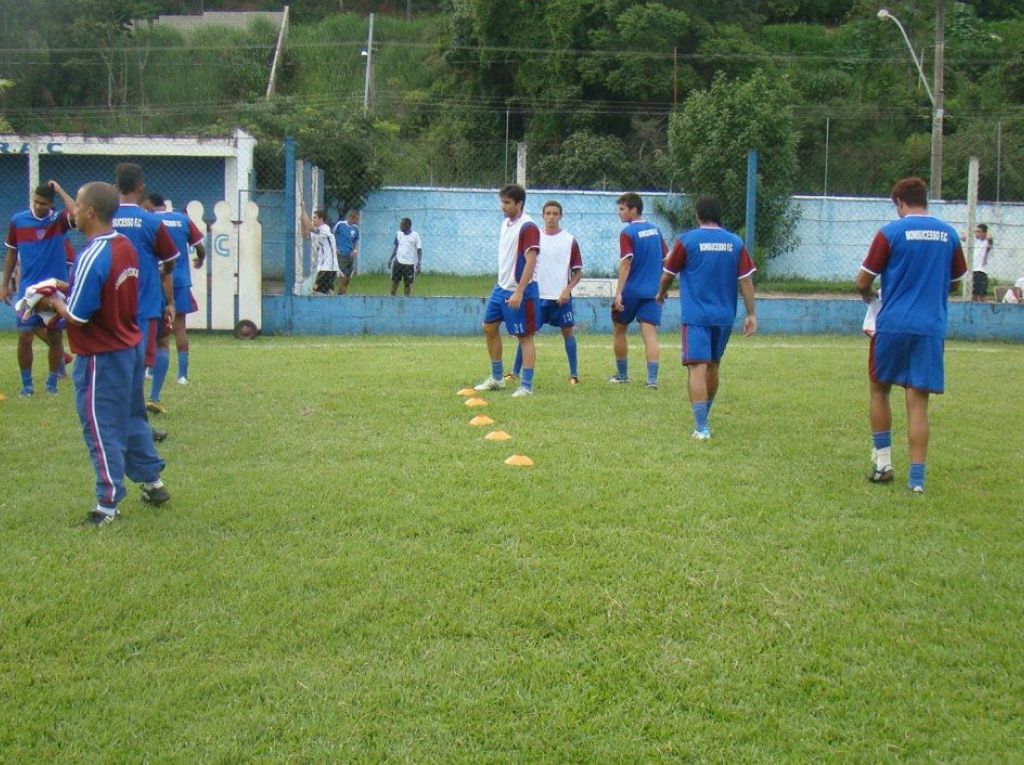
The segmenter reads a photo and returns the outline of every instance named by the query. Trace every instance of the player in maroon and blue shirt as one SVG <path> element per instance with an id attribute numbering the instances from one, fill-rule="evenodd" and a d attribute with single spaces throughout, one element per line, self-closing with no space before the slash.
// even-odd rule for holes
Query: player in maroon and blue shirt
<path id="1" fill-rule="evenodd" d="M 131 241 L 139 255 L 140 282 L 139 293 L 139 322 L 145 343 L 145 365 L 153 369 L 153 376 L 166 375 L 169 359 L 166 341 L 159 343 L 161 326 L 168 328 L 173 326 L 175 315 L 172 272 L 179 252 L 167 229 L 158 216 L 146 210 L 141 206 L 145 198 L 145 183 L 142 167 L 133 163 L 120 163 L 115 170 L 116 184 L 120 194 L 120 206 L 112 221 L 113 228 Z M 157 401 L 147 407 L 152 411 L 161 413 L 165 410 Z M 157 354 L 158 344 L 163 348 L 163 353 Z"/>
<path id="2" fill-rule="evenodd" d="M 719 383 L 719 369 L 737 314 L 737 279 L 747 312 L 742 333 L 749 336 L 757 330 L 752 279 L 755 266 L 742 240 L 733 233 L 721 227 L 722 207 L 715 197 L 701 197 L 696 204 L 697 228 L 684 233 L 677 238 L 667 259 L 661 279 L 658 299 L 662 304 L 677 273 L 680 283 L 682 362 L 687 367 L 689 396 L 696 424 L 692 436 L 695 440 L 704 441 L 710 438 L 708 418 Z"/>
<path id="3" fill-rule="evenodd" d="M 143 386 L 144 377 L 142 336 L 137 321 L 140 273 L 138 256 L 130 241 L 113 230 L 111 221 L 118 208 L 117 189 L 106 183 L 88 183 L 78 192 L 75 217 L 78 228 L 89 239 L 77 262 L 75 282 L 66 303 L 59 295 L 49 299 L 49 306 L 67 321 L 70 345 L 77 356 L 73 371 L 77 408 L 85 440 L 95 469 L 97 506 L 86 518 L 87 524 L 101 526 L 117 518 L 117 505 L 125 496 L 124 476 L 142 484 L 142 499 L 157 505 L 171 498 L 160 477 L 164 464 L 154 446 L 146 414 Z"/>
<path id="4" fill-rule="evenodd" d="M 613 345 L 617 373 L 608 380 L 612 383 L 628 383 L 628 352 L 627 333 L 629 324 L 636 320 L 644 341 L 647 365 L 647 388 L 657 388 L 659 356 L 657 329 L 661 322 L 662 306 L 657 299 L 664 258 L 668 249 L 660 231 L 656 226 L 642 218 L 643 202 L 637 193 L 626 193 L 617 200 L 619 218 L 626 225 L 620 234 L 620 261 L 618 283 L 612 307 L 613 333 Z"/>
<path id="5" fill-rule="evenodd" d="M 73 202 L 54 181 L 37 186 L 32 196 L 30 208 L 12 217 L 5 243 L 6 250 L 0 294 L 0 300 L 7 302 L 22 298 L 27 287 L 51 278 L 64 282 L 68 281 L 67 233 L 72 226 L 68 209 L 73 209 Z M 51 394 L 57 394 L 57 381 L 62 372 L 64 354 L 61 328 L 44 326 L 41 318 L 37 314 L 23 320 L 19 317 L 16 324 L 19 332 L 17 355 L 22 381 L 21 397 L 30 396 L 34 393 L 32 374 L 33 359 L 33 338 L 38 333 L 48 345 L 49 374 L 46 381 L 46 391 Z M 55 196 L 59 192 L 69 208 L 59 212 L 54 209 Z M 16 295 L 10 286 L 16 265 L 18 272 Z"/>
<path id="6" fill-rule="evenodd" d="M 168 210 L 164 198 L 159 193 L 149 193 L 144 206 L 161 220 L 180 254 L 176 260 L 172 279 L 175 311 L 173 327 L 178 358 L 178 384 L 188 385 L 189 349 L 186 326 L 186 315 L 198 311 L 198 306 L 192 292 L 192 281 L 189 258 L 185 254 L 193 247 L 196 254 L 191 265 L 198 269 L 202 268 L 206 255 L 204 243 L 204 235 L 186 213 Z M 161 389 L 168 365 L 158 362 L 154 369 L 150 400 L 159 403 Z M 158 343 L 157 354 L 168 353 L 166 344 Z M 158 377 L 157 371 L 162 369 L 164 374 Z"/>
<path id="7" fill-rule="evenodd" d="M 915 493 L 924 493 L 929 428 L 927 411 L 929 394 L 944 392 L 943 350 L 947 324 L 947 302 L 951 284 L 965 277 L 967 268 L 956 229 L 927 212 L 927 186 L 921 178 L 909 178 L 899 181 L 890 193 L 900 219 L 886 225 L 876 234 L 856 280 L 857 289 L 868 304 L 876 296 L 872 287 L 875 277 L 881 277 L 881 304 L 869 352 L 870 412 L 873 441 L 871 482 L 882 483 L 892 481 L 890 389 L 895 384 L 906 389 L 909 454 L 908 488 Z"/>

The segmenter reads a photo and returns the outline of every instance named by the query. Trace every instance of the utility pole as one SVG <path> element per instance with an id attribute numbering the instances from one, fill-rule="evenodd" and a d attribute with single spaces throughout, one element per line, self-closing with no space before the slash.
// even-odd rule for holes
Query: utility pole
<path id="1" fill-rule="evenodd" d="M 944 0 L 936 0 L 935 30 L 934 77 L 934 93 L 931 150 L 931 199 L 942 200 L 943 146 L 944 92 Z"/>
<path id="2" fill-rule="evenodd" d="M 374 22 L 374 13 L 369 13 L 369 24 L 367 48 L 364 54 L 366 57 L 366 67 L 364 89 L 363 111 L 365 116 L 369 114 L 371 97 L 372 79 L 373 34 Z"/>

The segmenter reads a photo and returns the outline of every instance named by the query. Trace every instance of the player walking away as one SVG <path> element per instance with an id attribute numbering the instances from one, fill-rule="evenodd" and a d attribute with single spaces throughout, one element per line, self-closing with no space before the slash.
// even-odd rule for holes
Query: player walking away
<path id="1" fill-rule="evenodd" d="M 191 263 L 194 268 L 201 269 L 206 257 L 203 234 L 186 213 L 168 210 L 164 198 L 159 193 L 149 193 L 144 208 L 157 215 L 169 233 L 180 255 L 176 260 L 172 279 L 175 313 L 173 326 L 178 364 L 177 384 L 188 385 L 189 355 L 189 345 L 186 326 L 186 316 L 199 310 L 192 291 L 192 281 L 188 258 L 183 255 L 191 248 L 195 253 Z M 159 402 L 159 395 L 163 382 L 163 377 L 158 381 L 154 373 L 152 401 Z"/>
<path id="2" fill-rule="evenodd" d="M 351 210 L 347 212 L 345 220 L 340 220 L 335 224 L 333 232 L 335 237 L 341 276 L 337 294 L 346 295 L 354 270 L 358 251 L 360 235 L 358 226 L 359 220 L 359 211 Z"/>
<path id="3" fill-rule="evenodd" d="M 169 365 L 168 337 L 175 320 L 175 314 L 172 276 L 179 253 L 177 247 L 160 218 L 140 206 L 145 198 L 145 182 L 142 167 L 133 163 L 121 163 L 115 169 L 116 185 L 120 194 L 120 207 L 111 222 L 114 229 L 129 239 L 137 252 L 139 264 L 139 325 L 145 345 L 145 366 L 152 369 L 154 381 L 165 378 Z M 159 401 L 151 398 L 145 407 L 152 412 L 163 415 L 166 411 Z M 166 432 L 153 429 L 154 438 L 161 440 L 166 436 Z M 156 391 L 158 397 L 160 392 L 159 386 Z"/>
<path id="4" fill-rule="evenodd" d="M 411 219 L 403 218 L 400 222 L 400 229 L 396 236 L 393 250 L 389 263 L 392 272 L 391 281 L 390 295 L 395 297 L 399 280 L 403 281 L 404 291 L 405 296 L 410 296 L 415 275 L 420 272 L 422 257 L 422 242 L 418 233 L 413 231 Z"/>
<path id="5" fill-rule="evenodd" d="M 27 287 L 50 278 L 68 282 L 67 232 L 72 226 L 70 214 L 74 209 L 74 202 L 54 180 L 35 188 L 29 209 L 13 216 L 8 230 L 2 280 L 0 284 L 0 301 L 21 300 Z M 33 341 L 37 335 L 47 344 L 49 373 L 45 385 L 48 394 L 57 395 L 57 382 L 62 373 L 65 359 L 61 329 L 57 327 L 46 327 L 41 317 L 35 313 L 23 321 L 19 316 L 17 321 L 18 335 L 17 356 L 22 382 L 21 397 L 34 395 L 32 369 L 34 360 Z M 67 209 L 57 212 L 54 208 L 55 197 L 59 192 Z M 12 288 L 16 265 L 18 273 L 17 286 Z"/>
<path id="6" fill-rule="evenodd" d="M 117 505 L 125 497 L 124 477 L 141 483 L 142 500 L 159 506 L 171 498 L 160 477 L 164 464 L 153 444 L 145 410 L 142 336 L 137 322 L 140 273 L 138 255 L 129 240 L 115 232 L 110 223 L 119 206 L 117 189 L 105 183 L 89 183 L 79 191 L 75 216 L 77 226 L 89 240 L 78 261 L 75 281 L 66 304 L 57 292 L 48 305 L 67 321 L 69 340 L 77 357 L 73 370 L 77 409 L 86 443 L 95 469 L 97 505 L 84 522 L 97 527 L 112 522 L 118 515 Z"/>
<path id="7" fill-rule="evenodd" d="M 502 345 L 500 323 L 504 321 L 508 334 L 518 337 L 523 366 L 520 387 L 511 395 L 518 398 L 532 395 L 535 358 L 536 353 L 533 336 L 537 328 L 539 289 L 535 276 L 535 272 L 540 243 L 540 231 L 530 217 L 523 212 L 526 195 L 524 188 L 517 184 L 510 184 L 499 190 L 499 196 L 504 220 L 501 227 L 498 249 L 498 278 L 486 305 L 483 326 L 491 364 L 491 375 L 474 388 L 479 391 L 503 389 L 506 383 L 503 376 Z"/>
<path id="8" fill-rule="evenodd" d="M 312 219 L 307 215 L 304 204 L 300 202 L 300 218 L 304 234 L 310 237 L 312 248 L 312 258 L 317 271 L 313 292 L 319 294 L 328 295 L 332 293 L 339 267 L 336 243 L 329 224 L 326 212 L 322 209 L 316 209 L 313 214 Z"/>
<path id="9" fill-rule="evenodd" d="M 579 384 L 577 344 L 574 334 L 574 315 L 571 291 L 582 278 L 583 266 L 580 249 L 577 240 L 568 232 L 560 229 L 563 212 L 562 207 L 557 201 L 552 200 L 545 203 L 542 212 L 544 227 L 540 237 L 540 247 L 536 270 L 540 301 L 540 313 L 539 328 L 546 324 L 560 328 L 563 337 L 569 368 L 569 380 L 571 385 Z M 518 378 L 522 365 L 522 347 L 517 349 L 513 370 L 505 380 Z"/>
<path id="10" fill-rule="evenodd" d="M 665 264 L 658 296 L 659 303 L 663 303 L 675 276 L 679 275 L 682 328 L 681 333 L 681 358 L 688 371 L 688 391 L 695 422 L 692 438 L 701 442 L 710 439 L 709 414 L 719 386 L 719 369 L 737 314 L 737 280 L 747 310 L 742 332 L 746 336 L 754 334 L 757 328 L 752 277 L 755 267 L 742 240 L 733 233 L 721 227 L 722 209 L 719 201 L 712 197 L 701 197 L 696 204 L 697 228 L 683 233 L 676 240 Z"/>
<path id="11" fill-rule="evenodd" d="M 618 282 L 612 308 L 613 332 L 613 346 L 616 362 L 616 373 L 607 381 L 620 384 L 628 382 L 628 350 L 627 335 L 628 327 L 635 319 L 638 323 L 645 347 L 647 366 L 647 388 L 656 389 L 658 384 L 659 352 L 657 333 L 662 314 L 662 306 L 657 299 L 664 260 L 668 249 L 660 231 L 656 226 L 642 218 L 643 202 L 638 194 L 630 192 L 618 198 L 618 213 L 621 221 L 626 224 L 620 235 L 620 260 Z"/>
<path id="12" fill-rule="evenodd" d="M 966 276 L 967 268 L 956 230 L 927 212 L 927 186 L 921 178 L 911 177 L 897 182 L 890 193 L 900 219 L 884 226 L 876 235 L 856 279 L 856 287 L 867 304 L 876 296 L 872 287 L 875 276 L 880 277 L 883 297 L 869 351 L 870 421 L 873 433 L 873 470 L 868 479 L 875 483 L 892 482 L 890 389 L 895 384 L 905 388 L 910 463 L 907 486 L 913 493 L 924 493 L 929 426 L 927 411 L 930 393 L 944 392 L 943 344 L 947 328 L 947 298 L 952 284 Z"/>

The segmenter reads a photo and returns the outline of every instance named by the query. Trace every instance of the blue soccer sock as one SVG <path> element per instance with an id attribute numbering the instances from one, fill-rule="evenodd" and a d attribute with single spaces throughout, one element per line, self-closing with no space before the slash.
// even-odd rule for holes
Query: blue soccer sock
<path id="1" fill-rule="evenodd" d="M 569 377 L 578 377 L 578 365 L 577 342 L 575 336 L 569 336 L 564 339 L 565 349 L 569 366 Z"/>
<path id="2" fill-rule="evenodd" d="M 875 467 L 880 470 L 891 466 L 891 430 L 872 432 L 872 438 L 875 457 Z"/>
<path id="3" fill-rule="evenodd" d="M 530 368 L 523 368 L 521 371 L 521 386 L 527 390 L 532 390 L 533 384 L 534 369 Z"/>
<path id="4" fill-rule="evenodd" d="M 55 372 L 50 372 L 47 377 L 46 384 L 46 389 L 53 391 L 57 389 L 57 386 L 59 377 L 59 373 Z"/>
<path id="5" fill-rule="evenodd" d="M 695 428 L 699 431 L 703 431 L 708 430 L 709 401 L 692 403 L 692 408 L 695 421 Z"/>
<path id="6" fill-rule="evenodd" d="M 160 395 L 169 367 L 169 349 L 158 347 L 156 353 L 156 361 L 153 370 L 153 376 L 151 390 L 150 400 L 156 402 L 160 402 Z"/>
<path id="7" fill-rule="evenodd" d="M 503 366 L 503 360 L 491 361 L 491 362 L 491 377 L 496 380 L 500 380 L 504 377 Z"/>
<path id="8" fill-rule="evenodd" d="M 621 359 L 616 359 L 617 376 L 621 379 L 628 379 L 628 358 Z"/>
<path id="9" fill-rule="evenodd" d="M 647 384 L 657 384 L 659 371 L 659 364 L 656 360 L 655 362 L 647 361 Z"/>
<path id="10" fill-rule="evenodd" d="M 910 488 L 919 487 L 924 488 L 926 467 L 924 463 L 912 463 L 909 468 L 908 485 Z"/>
<path id="11" fill-rule="evenodd" d="M 178 367 L 178 377 L 187 379 L 188 375 L 189 353 L 186 349 L 186 351 L 177 351 Z"/>
<path id="12" fill-rule="evenodd" d="M 21 378 L 23 387 L 31 389 L 33 386 L 32 373 L 31 369 L 21 369 Z"/>
<path id="13" fill-rule="evenodd" d="M 517 345 L 515 358 L 514 363 L 512 370 L 512 374 L 519 376 L 522 368 L 522 349 L 521 345 Z"/>

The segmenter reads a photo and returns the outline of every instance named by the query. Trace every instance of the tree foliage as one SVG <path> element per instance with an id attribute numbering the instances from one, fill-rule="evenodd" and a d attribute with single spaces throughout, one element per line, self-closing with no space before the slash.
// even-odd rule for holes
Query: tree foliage
<path id="1" fill-rule="evenodd" d="M 798 139 L 792 108 L 794 95 L 789 83 L 762 70 L 746 80 L 739 81 L 718 77 L 709 89 L 692 94 L 685 103 L 681 112 L 672 118 L 669 130 L 670 157 L 684 189 L 691 201 L 698 195 L 713 195 L 722 200 L 725 226 L 740 229 L 745 217 L 745 194 L 748 150 L 755 149 L 759 153 L 756 239 L 758 260 L 762 262 L 783 252 L 791 246 L 794 218 L 790 202 L 797 166 L 796 150 Z M 694 219 L 688 210 L 685 216 L 688 223 Z"/>

